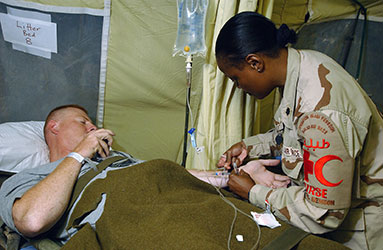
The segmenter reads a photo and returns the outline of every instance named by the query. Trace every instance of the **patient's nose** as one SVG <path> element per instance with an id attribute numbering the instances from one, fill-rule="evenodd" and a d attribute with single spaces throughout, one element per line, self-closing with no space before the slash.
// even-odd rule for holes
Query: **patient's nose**
<path id="1" fill-rule="evenodd" d="M 89 122 L 88 131 L 88 132 L 96 130 L 97 128 L 94 124 L 90 123 Z"/>

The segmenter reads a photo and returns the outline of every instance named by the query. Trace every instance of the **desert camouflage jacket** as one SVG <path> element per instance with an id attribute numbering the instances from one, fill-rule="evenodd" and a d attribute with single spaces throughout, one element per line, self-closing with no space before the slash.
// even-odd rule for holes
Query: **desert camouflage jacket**
<path id="1" fill-rule="evenodd" d="M 383 119 L 371 100 L 355 80 L 339 65 L 329 57 L 318 52 L 305 50 L 288 49 L 288 71 L 281 103 L 274 117 L 275 128 L 267 133 L 244 139 L 245 144 L 250 147 L 249 157 L 270 156 L 281 156 L 283 171 L 292 179 L 292 185 L 287 188 L 273 189 L 256 184 L 251 190 L 249 197 L 250 202 L 264 208 L 266 199 L 271 204 L 272 210 L 277 216 L 306 231 L 318 234 L 327 233 L 328 237 L 335 239 L 354 249 L 378 249 L 378 244 L 383 242 Z"/>

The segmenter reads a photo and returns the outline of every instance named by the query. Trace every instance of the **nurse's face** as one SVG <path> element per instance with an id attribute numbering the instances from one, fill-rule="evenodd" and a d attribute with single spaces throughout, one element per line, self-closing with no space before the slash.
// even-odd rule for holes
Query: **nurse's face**
<path id="1" fill-rule="evenodd" d="M 237 87 L 241 89 L 247 93 L 259 99 L 263 99 L 274 89 L 275 85 L 273 84 L 272 77 L 266 72 L 265 65 L 261 65 L 256 63 L 250 63 L 244 60 L 241 65 L 235 66 L 226 59 L 222 57 L 218 57 L 217 62 L 219 69 L 229 78 L 235 83 Z"/>

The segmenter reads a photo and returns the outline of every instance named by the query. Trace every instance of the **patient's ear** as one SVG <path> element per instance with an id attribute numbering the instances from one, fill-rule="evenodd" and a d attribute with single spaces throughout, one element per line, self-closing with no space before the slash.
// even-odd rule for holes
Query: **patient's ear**
<path id="1" fill-rule="evenodd" d="M 49 120 L 46 127 L 47 127 L 49 131 L 53 134 L 57 135 L 58 133 L 58 122 L 54 120 Z"/>

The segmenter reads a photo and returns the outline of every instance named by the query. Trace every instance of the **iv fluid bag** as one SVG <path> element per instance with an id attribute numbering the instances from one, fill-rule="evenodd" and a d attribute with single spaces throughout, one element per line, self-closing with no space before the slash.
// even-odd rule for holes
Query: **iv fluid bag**
<path id="1" fill-rule="evenodd" d="M 205 37 L 205 22 L 208 4 L 208 0 L 177 0 L 178 14 L 178 25 L 177 36 L 173 51 L 173 56 L 179 54 L 183 56 L 196 55 L 205 56 L 206 52 Z"/>

